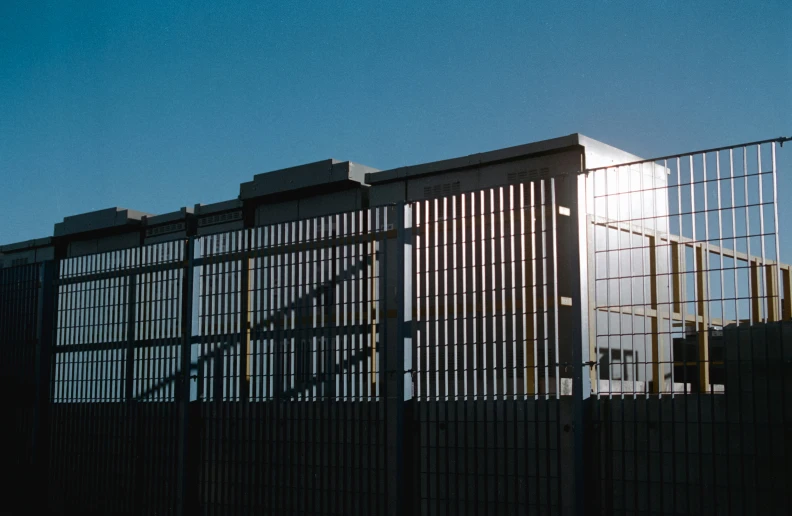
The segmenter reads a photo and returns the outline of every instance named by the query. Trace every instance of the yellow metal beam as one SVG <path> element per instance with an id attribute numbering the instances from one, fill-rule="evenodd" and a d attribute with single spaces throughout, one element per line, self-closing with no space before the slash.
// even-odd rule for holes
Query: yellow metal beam
<path id="1" fill-rule="evenodd" d="M 700 392 L 708 392 L 710 384 L 709 363 L 709 301 L 707 276 L 708 272 L 706 265 L 705 250 L 701 247 L 696 249 L 695 261 L 697 296 L 697 314 L 701 317 L 697 324 L 699 370 L 699 382 Z"/>
<path id="2" fill-rule="evenodd" d="M 758 260 L 751 260 L 750 265 L 750 296 L 752 317 L 753 323 L 762 322 L 761 296 L 760 273 L 759 269 L 760 265 Z"/>
<path id="3" fill-rule="evenodd" d="M 672 289 L 673 311 L 679 313 L 683 313 L 682 301 L 684 294 L 684 277 L 682 273 L 684 256 L 683 251 L 677 242 L 671 242 L 671 275 Z"/>
<path id="4" fill-rule="evenodd" d="M 663 369 L 661 365 L 662 352 L 659 334 L 659 321 L 656 316 L 651 319 L 651 341 L 652 357 L 653 393 L 661 393 L 663 376 Z M 649 261 L 650 283 L 650 303 L 651 309 L 657 313 L 658 307 L 658 302 L 656 240 L 655 236 L 649 236 Z"/>
<path id="5" fill-rule="evenodd" d="M 669 312 L 665 310 L 654 310 L 643 306 L 631 305 L 629 306 L 597 307 L 596 311 L 622 314 L 640 316 L 651 318 L 658 318 L 661 320 L 668 320 L 669 318 L 674 321 L 696 325 L 704 323 L 704 319 L 701 315 L 687 314 L 682 315 L 678 312 Z M 724 326 L 738 322 L 743 323 L 748 321 L 737 321 L 729 319 L 713 318 L 709 318 L 709 324 L 715 326 Z"/>
<path id="6" fill-rule="evenodd" d="M 703 247 L 710 253 L 747 262 L 751 260 L 761 260 L 761 258 L 753 255 L 749 255 L 732 249 L 725 248 L 706 242 L 697 241 L 690 238 L 659 231 L 653 231 L 639 225 L 622 222 L 617 222 L 607 218 L 598 216 L 592 216 L 588 219 L 595 225 L 643 236 L 655 236 L 660 243 L 665 242 L 681 244 L 686 247 L 693 248 Z M 763 264 L 777 264 L 776 260 L 765 259 Z M 789 267 L 789 264 L 781 264 L 782 267 Z"/>
<path id="7" fill-rule="evenodd" d="M 765 265 L 765 281 L 767 288 L 767 318 L 768 322 L 772 322 L 781 320 L 780 305 L 779 284 L 778 280 L 779 278 L 777 265 Z"/>

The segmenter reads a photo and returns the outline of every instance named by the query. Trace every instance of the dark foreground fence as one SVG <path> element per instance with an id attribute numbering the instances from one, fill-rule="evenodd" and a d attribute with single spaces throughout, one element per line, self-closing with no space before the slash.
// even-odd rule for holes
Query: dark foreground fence
<path id="1" fill-rule="evenodd" d="M 112 514 L 786 514 L 792 505 L 792 336 L 789 269 L 779 257 L 774 142 L 629 164 L 401 205 L 383 207 L 0 270 L 0 365 L 7 409 L 0 445 L 5 476 L 1 509 L 13 513 Z"/>

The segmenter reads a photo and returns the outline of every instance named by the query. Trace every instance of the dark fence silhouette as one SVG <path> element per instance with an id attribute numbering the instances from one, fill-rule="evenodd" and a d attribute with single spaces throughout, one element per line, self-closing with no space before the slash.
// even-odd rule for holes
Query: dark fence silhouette
<path id="1" fill-rule="evenodd" d="M 0 270 L 0 369 L 7 409 L 0 449 L 6 476 L 2 509 L 14 513 L 107 514 L 783 514 L 792 502 L 792 324 L 789 312 L 789 267 L 779 261 L 774 142 L 628 164 L 412 203 L 375 208 Z"/>

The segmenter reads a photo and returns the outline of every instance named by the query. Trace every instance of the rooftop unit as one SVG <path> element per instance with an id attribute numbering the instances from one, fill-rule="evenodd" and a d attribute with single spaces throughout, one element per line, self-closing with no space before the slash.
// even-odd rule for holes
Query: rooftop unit
<path id="1" fill-rule="evenodd" d="M 190 207 L 182 207 L 180 210 L 160 215 L 148 216 L 144 218 L 145 232 L 144 244 L 151 244 L 187 238 L 189 235 L 194 234 L 195 225 L 194 208 Z"/>
<path id="2" fill-rule="evenodd" d="M 342 162 L 332 159 L 321 161 L 255 175 L 253 181 L 241 183 L 239 199 L 245 203 L 245 209 L 251 224 L 257 226 L 308 218 L 368 207 L 368 190 L 365 180 L 366 175 L 376 172 L 376 169 L 348 161 Z"/>
<path id="3" fill-rule="evenodd" d="M 499 186 L 577 174 L 588 168 L 639 161 L 637 156 L 585 136 L 576 133 L 566 136 L 507 148 L 422 164 L 408 166 L 367 174 L 366 182 L 371 185 L 371 206 L 403 201 L 413 202 Z"/>
<path id="4" fill-rule="evenodd" d="M 116 207 L 65 217 L 62 222 L 54 224 L 54 236 L 57 244 L 61 242 L 63 257 L 76 257 L 96 253 L 131 248 L 141 245 L 142 239 L 141 231 L 144 218 L 151 214 L 124 208 Z"/>
<path id="5" fill-rule="evenodd" d="M 24 265 L 32 263 L 39 263 L 54 258 L 54 249 L 51 236 L 43 238 L 34 239 L 12 244 L 0 246 L 0 268 Z"/>

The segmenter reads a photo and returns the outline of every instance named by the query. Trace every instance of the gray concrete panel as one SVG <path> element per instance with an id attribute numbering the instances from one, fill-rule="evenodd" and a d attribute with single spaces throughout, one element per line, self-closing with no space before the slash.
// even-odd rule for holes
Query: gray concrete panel
<path id="1" fill-rule="evenodd" d="M 55 224 L 54 235 L 56 237 L 122 226 L 135 226 L 140 224 L 143 217 L 151 215 L 147 213 L 116 207 L 65 217 L 63 221 Z"/>
<path id="2" fill-rule="evenodd" d="M 104 252 L 133 248 L 140 246 L 140 233 L 136 231 L 117 235 L 113 235 L 105 237 L 80 240 L 69 242 L 67 249 L 67 257 L 75 257 Z"/>

